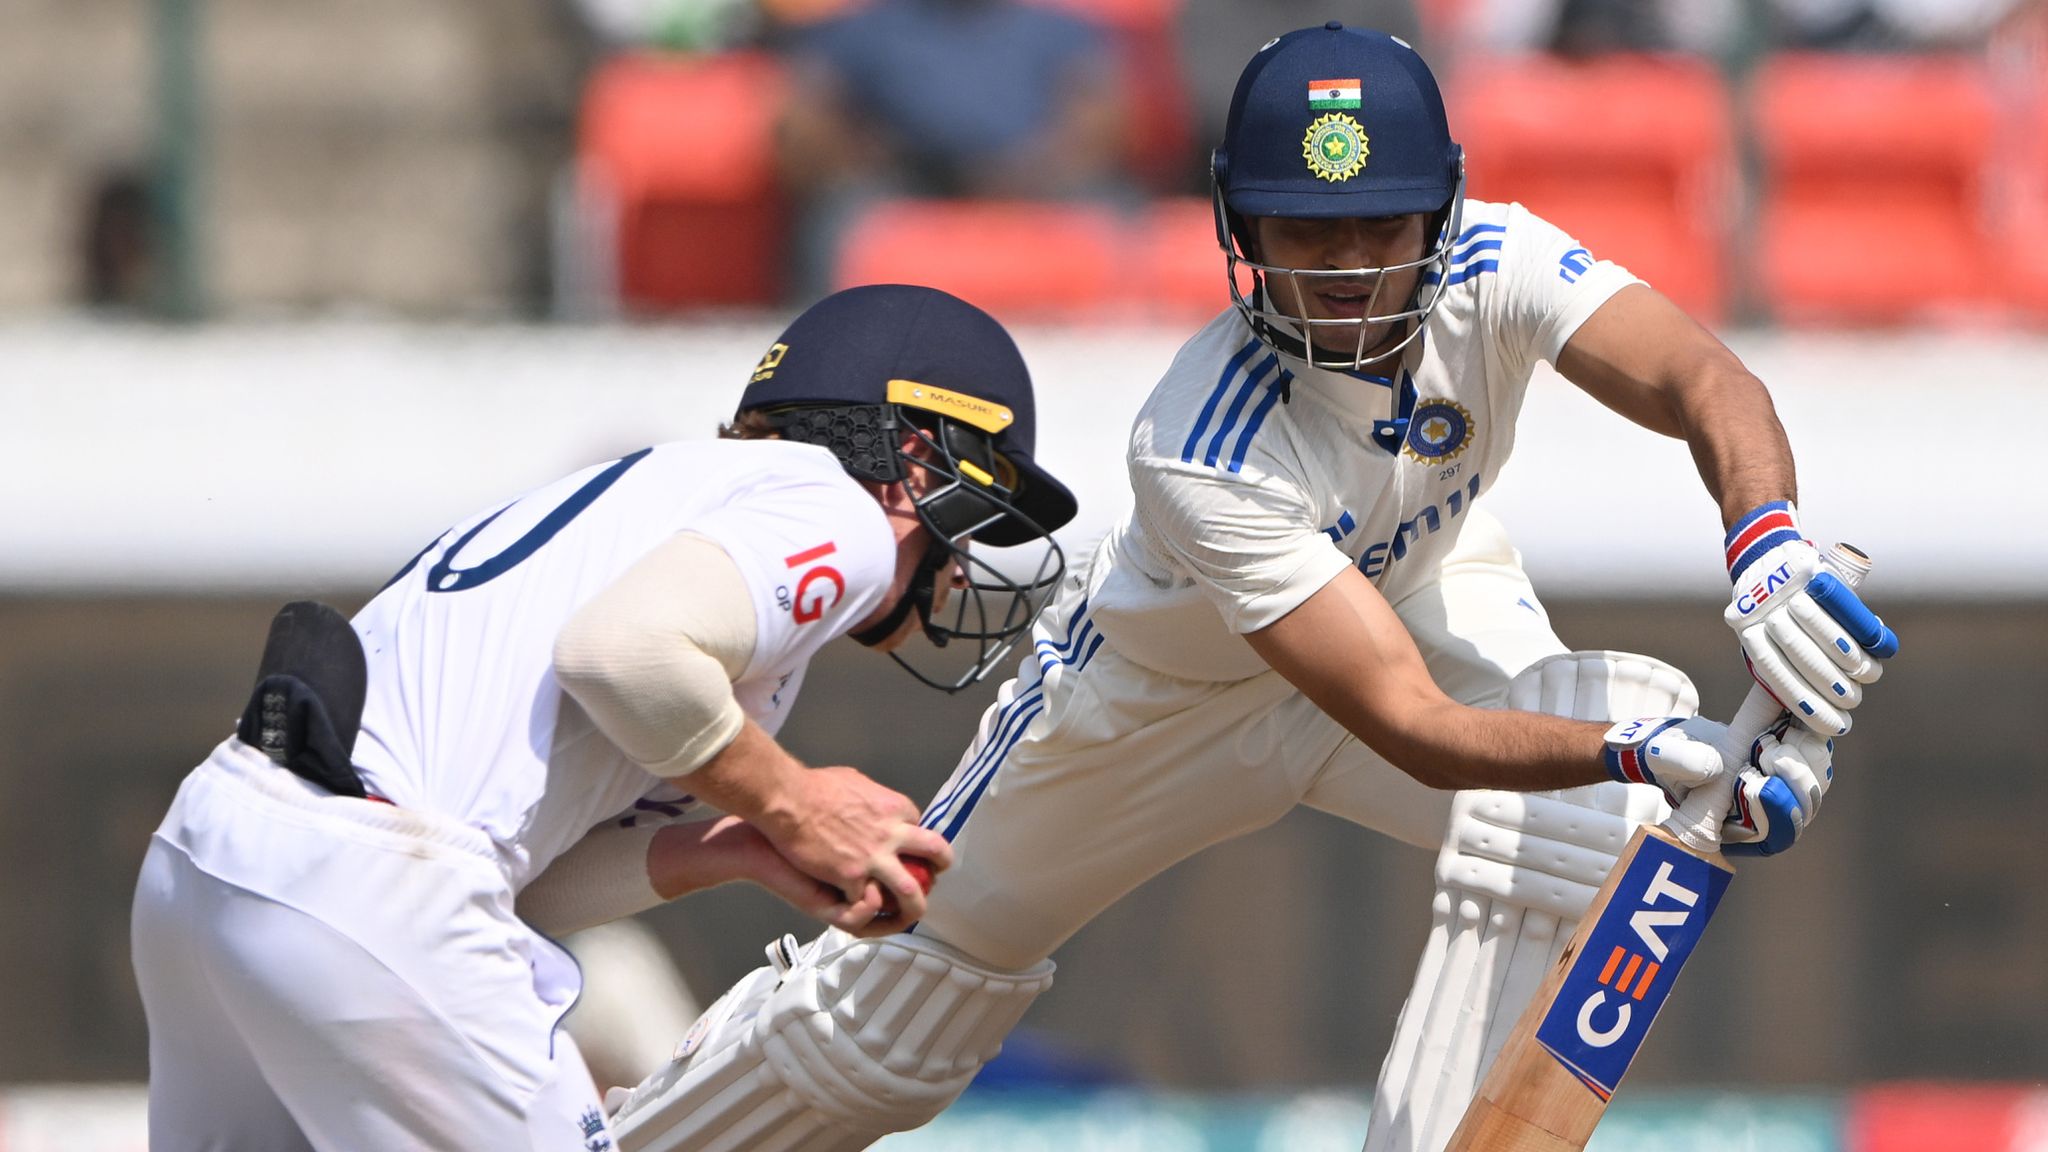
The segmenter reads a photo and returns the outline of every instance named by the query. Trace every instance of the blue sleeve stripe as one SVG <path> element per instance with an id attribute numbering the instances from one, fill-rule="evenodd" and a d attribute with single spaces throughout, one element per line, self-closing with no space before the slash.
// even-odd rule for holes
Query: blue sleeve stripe
<path id="1" fill-rule="evenodd" d="M 1455 252 L 1451 258 L 1453 266 L 1464 264 L 1476 253 L 1484 251 L 1501 251 L 1504 242 L 1498 238 L 1490 238 L 1475 242 L 1466 247 Z"/>
<path id="2" fill-rule="evenodd" d="M 1463 244 L 1474 237 L 1483 233 L 1505 233 L 1505 225 L 1500 223 L 1488 223 L 1482 222 L 1467 226 L 1459 235 L 1453 245 Z"/>
<path id="3" fill-rule="evenodd" d="M 1446 286 L 1457 285 L 1475 277 L 1482 273 L 1498 271 L 1498 263 L 1496 259 L 1489 258 L 1476 261 L 1453 272 L 1446 282 Z"/>
<path id="4" fill-rule="evenodd" d="M 1260 346 L 1260 342 L 1255 338 L 1246 343 L 1227 363 L 1190 433 L 1184 446 L 1181 459 L 1185 462 L 1192 462 L 1200 439 L 1229 385 L 1237 373 Z"/>
<path id="5" fill-rule="evenodd" d="M 1065 662 L 1072 659 L 1074 654 L 1084 645 L 1094 632 L 1092 620 L 1086 623 L 1072 638 L 1069 645 L 1056 645 L 1048 640 L 1038 640 L 1034 646 L 1042 670 L 1048 669 L 1053 662 Z"/>
<path id="6" fill-rule="evenodd" d="M 1231 473 L 1240 473 L 1250 444 L 1273 406 L 1287 390 L 1292 375 L 1284 370 L 1266 387 L 1266 394 L 1261 398 L 1234 447 L 1228 468 Z"/>
<path id="7" fill-rule="evenodd" d="M 1223 443 L 1243 413 L 1247 403 L 1262 379 L 1269 373 L 1278 369 L 1277 355 L 1269 353 L 1255 368 L 1248 372 L 1225 412 L 1203 456 L 1203 464 L 1214 467 L 1221 456 Z"/>

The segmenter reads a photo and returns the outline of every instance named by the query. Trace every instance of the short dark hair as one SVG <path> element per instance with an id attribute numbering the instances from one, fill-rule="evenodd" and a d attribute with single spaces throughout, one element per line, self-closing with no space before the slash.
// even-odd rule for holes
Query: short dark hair
<path id="1" fill-rule="evenodd" d="M 730 422 L 720 424 L 717 435 L 721 439 L 746 440 L 758 440 L 781 439 L 781 435 L 771 424 L 766 414 L 757 408 L 739 411 Z"/>

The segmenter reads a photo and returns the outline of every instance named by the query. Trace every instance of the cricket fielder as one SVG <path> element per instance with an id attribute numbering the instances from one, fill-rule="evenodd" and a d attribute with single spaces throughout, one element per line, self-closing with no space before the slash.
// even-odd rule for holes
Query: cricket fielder
<path id="1" fill-rule="evenodd" d="M 774 742 L 815 651 L 841 634 L 892 653 L 919 628 L 975 657 L 949 687 L 977 677 L 1020 636 L 1062 570 L 1048 533 L 1074 514 L 1072 495 L 1032 460 L 1034 400 L 1024 362 L 1004 329 L 979 309 L 929 288 L 876 285 L 831 296 L 797 318 L 754 370 L 728 440 L 660 445 L 581 471 L 451 526 L 405 565 L 350 623 L 320 605 L 292 604 L 274 626 L 260 687 L 238 731 L 187 777 L 149 848 L 133 906 L 133 959 L 150 1027 L 150 1144 L 155 1150 L 610 1149 L 612 1136 L 576 1046 L 557 1026 L 581 984 L 572 960 L 548 938 L 726 880 L 751 879 L 842 931 L 870 936 L 924 912 L 924 894 L 902 854 L 945 868 L 952 851 L 907 799 L 846 767 L 807 769 Z M 970 542 L 1044 547 L 1037 577 L 1006 578 L 969 552 Z M 729 816 L 689 819 L 700 797 Z"/>
<path id="2" fill-rule="evenodd" d="M 1136 508 L 1068 579 L 1034 628 L 1034 642 L 923 822 L 952 841 L 957 858 L 913 933 L 866 941 L 831 931 L 744 979 L 689 1032 L 677 1061 L 634 1091 L 616 1116 L 622 1149 L 840 1151 L 928 1121 L 958 1095 L 1052 974 L 1051 953 L 1101 909 L 1177 861 L 1306 804 L 1443 853 L 1444 938 L 1433 944 L 1382 1079 L 1373 1148 L 1428 1148 L 1417 1114 L 1449 1106 L 1496 1011 L 1511 1025 L 1519 1006 L 1499 990 L 1582 909 L 1634 825 L 1668 811 L 1711 838 L 1728 810 L 1729 773 L 1753 758 L 1802 782 L 1825 781 L 1833 736 L 1877 673 L 1870 614 L 1851 593 L 1813 602 L 1814 556 L 1793 519 L 1794 465 L 1765 388 L 1718 341 L 1651 289 L 1519 206 L 1465 200 L 1462 161 L 1429 68 L 1403 41 L 1333 23 L 1280 36 L 1255 54 L 1238 83 L 1214 170 L 1216 222 L 1236 303 L 1188 341 L 1136 418 L 1127 455 Z M 1642 655 L 1565 650 L 1501 527 L 1479 505 L 1513 448 L 1517 411 L 1539 360 L 1643 427 L 1687 440 L 1730 534 L 1729 561 L 1740 592 L 1729 612 L 1760 679 L 1812 724 L 1729 749 L 1680 672 Z M 1620 525 L 1612 563 L 1626 563 L 1630 536 Z M 1481 1015 L 1442 1023 L 1468 1002 Z"/>

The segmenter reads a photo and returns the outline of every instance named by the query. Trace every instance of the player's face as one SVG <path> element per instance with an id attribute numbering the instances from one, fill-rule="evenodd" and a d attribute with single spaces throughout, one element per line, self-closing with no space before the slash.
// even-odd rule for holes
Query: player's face
<path id="1" fill-rule="evenodd" d="M 917 534 L 899 542 L 899 573 L 876 617 L 889 609 L 903 593 L 918 560 L 922 558 L 928 537 L 921 528 Z M 933 604 L 930 613 L 933 619 L 939 619 L 955 590 L 965 586 L 966 575 L 957 561 L 941 572 L 934 581 Z M 893 634 L 870 647 L 883 652 L 894 652 L 921 630 L 921 621 L 914 611 L 906 617 Z"/>
<path id="2" fill-rule="evenodd" d="M 1255 259 L 1267 266 L 1325 273 L 1361 270 L 1357 275 L 1298 275 L 1267 273 L 1267 288 L 1280 312 L 1315 320 L 1359 321 L 1370 314 L 1382 315 L 1405 309 L 1424 270 L 1420 267 L 1395 268 L 1384 273 L 1373 270 L 1418 262 L 1422 258 L 1427 217 L 1421 213 L 1390 217 L 1327 219 L 1284 217 L 1250 217 Z M 1347 356 L 1360 348 L 1369 355 L 1406 334 L 1403 325 L 1384 322 L 1366 326 L 1362 336 L 1357 324 L 1309 325 L 1309 336 L 1318 349 Z"/>

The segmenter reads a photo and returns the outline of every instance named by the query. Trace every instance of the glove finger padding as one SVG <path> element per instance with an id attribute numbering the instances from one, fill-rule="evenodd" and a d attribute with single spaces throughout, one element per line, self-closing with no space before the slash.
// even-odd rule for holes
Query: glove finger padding
<path id="1" fill-rule="evenodd" d="M 1878 659 L 1888 659 L 1897 654 L 1899 643 L 1897 635 L 1864 604 L 1853 588 L 1830 572 L 1822 571 L 1810 581 L 1807 588 L 1808 595 L 1831 617 L 1843 626 L 1856 643 Z"/>
<path id="2" fill-rule="evenodd" d="M 1873 683 L 1882 676 L 1883 665 L 1871 657 L 1827 611 L 1811 595 L 1801 594 L 1793 599 L 1786 612 L 1835 667 L 1859 684 Z"/>
<path id="3" fill-rule="evenodd" d="M 1828 735 L 1843 735 L 1849 730 L 1851 722 L 1848 715 L 1812 692 L 1811 687 L 1794 671 L 1778 648 L 1770 642 L 1766 629 L 1759 627 L 1741 633 L 1741 641 L 1753 678 L 1762 685 L 1789 711 L 1809 727 Z"/>
<path id="4" fill-rule="evenodd" d="M 1839 669 L 1804 625 L 1798 613 L 1799 604 L 1807 599 L 1802 593 L 1779 612 L 1768 618 L 1763 626 L 1771 642 L 1797 674 L 1809 693 L 1816 693 L 1843 712 L 1854 708 L 1862 699 L 1862 686 Z"/>

